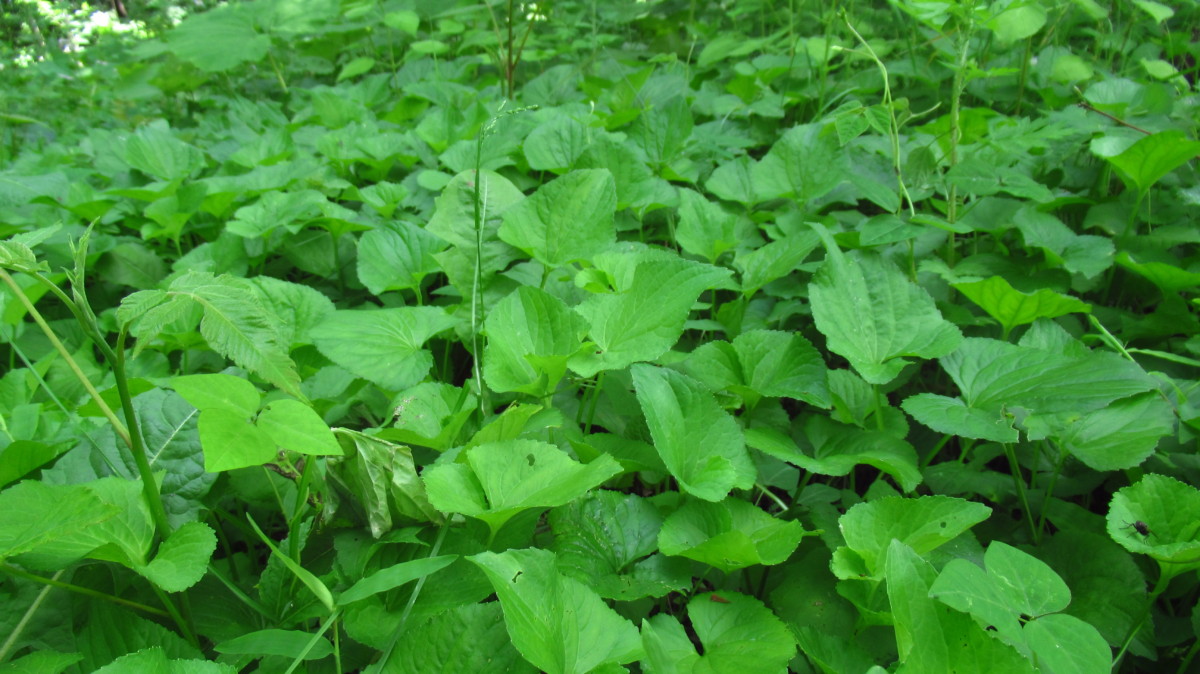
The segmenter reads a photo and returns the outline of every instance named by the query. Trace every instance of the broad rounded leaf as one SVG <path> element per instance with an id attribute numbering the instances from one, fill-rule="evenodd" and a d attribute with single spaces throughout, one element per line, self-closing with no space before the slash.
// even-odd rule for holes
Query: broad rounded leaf
<path id="1" fill-rule="evenodd" d="M 794 520 L 786 521 L 775 518 L 752 504 L 735 498 L 728 498 L 720 502 L 690 501 L 666 518 L 658 537 L 659 546 L 664 554 L 687 557 L 727 572 L 755 565 L 775 565 L 786 561 L 807 533 L 800 523 Z"/>
<path id="2" fill-rule="evenodd" d="M 1143 137 L 1117 156 L 1107 158 L 1120 172 L 1122 176 L 1138 191 L 1144 193 L 1165 175 L 1200 154 L 1200 142 L 1191 140 L 1181 131 L 1172 129 Z"/>
<path id="3" fill-rule="evenodd" d="M 641 259 L 635 254 L 629 258 L 635 261 L 629 280 L 618 288 L 618 292 L 597 294 L 584 301 L 576 310 L 590 322 L 589 336 L 597 346 L 596 352 L 589 352 L 571 359 L 570 368 L 583 376 L 591 376 L 602 370 L 620 369 L 638 361 L 652 360 L 667 352 L 678 340 L 694 303 L 705 289 L 730 287 L 730 271 L 664 254 Z"/>
<path id="4" fill-rule="evenodd" d="M 813 317 L 819 330 L 827 336 L 829 349 L 847 358 L 856 371 L 867 381 L 874 384 L 885 384 L 893 380 L 908 363 L 905 357 L 935 358 L 951 352 L 963 339 L 956 327 L 944 320 L 926 291 L 908 280 L 897 266 L 888 259 L 868 254 L 842 254 L 826 230 L 819 229 L 828 249 L 826 261 L 809 286 Z"/>
<path id="5" fill-rule="evenodd" d="M 935 495 L 915 498 L 888 497 L 855 505 L 839 519 L 839 525 L 848 548 L 858 554 L 865 562 L 869 571 L 875 573 L 882 571 L 884 558 L 892 540 L 900 541 L 921 555 L 938 548 L 987 518 L 993 510 L 982 504 L 945 496 Z"/>
<path id="6" fill-rule="evenodd" d="M 698 654 L 678 619 L 663 613 L 642 622 L 642 633 L 649 662 L 656 672 L 712 672 L 716 674 L 733 674 L 753 672 L 783 672 L 796 652 L 795 638 L 783 621 L 757 599 L 734 592 L 699 593 L 688 603 L 688 616 L 703 649 L 703 654 Z"/>
<path id="7" fill-rule="evenodd" d="M 249 418 L 256 414 L 262 397 L 256 387 L 244 378 L 225 374 L 201 374 L 199 375 L 185 375 L 172 378 L 170 382 L 171 387 L 190 404 L 200 410 L 211 409 L 222 409 Z"/>
<path id="8" fill-rule="evenodd" d="M 1016 290 L 1003 277 L 994 276 L 985 280 L 968 283 L 959 283 L 952 286 L 999 321 L 1006 335 L 1015 327 L 1033 322 L 1040 318 L 1054 318 L 1074 312 L 1090 313 L 1091 306 L 1077 299 L 1043 288 L 1033 293 L 1024 293 Z"/>
<path id="9" fill-rule="evenodd" d="M 1107 518 L 1106 526 L 1109 536 L 1130 552 L 1149 555 L 1164 565 L 1164 569 L 1175 575 L 1200 567 L 1200 540 L 1196 540 L 1200 527 L 1200 490 L 1165 475 L 1148 474 L 1135 484 L 1122 488 L 1113 496 Z"/>
<path id="10" fill-rule="evenodd" d="M 503 553 L 485 552 L 467 558 L 484 570 L 495 589 L 504 613 L 506 626 L 513 643 L 526 659 L 548 674 L 565 674 L 590 671 L 606 663 L 621 664 L 633 661 L 642 655 L 641 641 L 636 627 L 605 604 L 601 597 L 583 583 L 558 572 L 554 553 L 539 549 L 507 550 Z"/>
<path id="11" fill-rule="evenodd" d="M 659 597 L 673 591 L 679 591 L 690 584 L 689 564 L 683 560 L 671 560 L 658 553 L 658 536 L 664 518 L 651 501 L 635 495 L 597 489 L 586 496 L 551 511 L 548 519 L 554 534 L 554 549 L 558 557 L 558 567 L 564 573 L 588 584 L 605 599 L 630 600 L 646 596 Z"/>
<path id="12" fill-rule="evenodd" d="M 571 172 L 544 185 L 534 194 L 506 211 L 498 233 L 502 240 L 528 253 L 548 267 L 557 267 L 576 260 L 587 259 L 616 240 L 613 219 L 616 206 L 616 192 L 612 174 L 604 169 L 583 169 Z"/>
<path id="13" fill-rule="evenodd" d="M 1110 671 L 1113 665 L 1111 648 L 1094 626 L 1072 615 L 1060 613 L 1043 617 L 1025 624 L 1024 629 L 1026 640 L 1044 669 L 1063 674 L 1084 674 Z"/>
<path id="14" fill-rule="evenodd" d="M 311 334 L 318 349 L 326 356 L 345 369 L 386 389 L 397 391 L 406 389 L 420 382 L 433 364 L 433 355 L 422 347 L 426 341 L 438 333 L 453 326 L 454 321 L 443 309 L 435 307 L 403 307 L 377 310 L 339 310 L 315 327 Z"/>
<path id="15" fill-rule="evenodd" d="M 212 473 L 265 464 L 275 458 L 277 451 L 275 442 L 262 430 L 251 424 L 250 420 L 241 414 L 218 408 L 200 411 L 199 420 L 199 435 L 204 454 L 204 469 Z"/>
<path id="16" fill-rule="evenodd" d="M 741 429 L 733 418 L 717 404 L 711 393 L 699 383 L 687 376 L 668 369 L 639 364 L 631 368 L 638 402 L 646 418 L 655 447 L 667 468 L 678 481 L 682 490 L 707 501 L 722 501 L 732 488 L 748 489 L 752 486 L 757 472 L 746 451 Z"/>
<path id="17" fill-rule="evenodd" d="M 489 387 L 498 392 L 517 391 L 541 397 L 553 392 L 566 371 L 568 358 L 580 350 L 587 323 L 580 315 L 572 311 L 559 299 L 542 290 L 528 286 L 522 286 L 494 305 L 484 324 L 489 338 L 484 359 L 484 374 Z"/>
<path id="18" fill-rule="evenodd" d="M 435 616 L 425 623 L 404 630 L 388 662 L 381 670 L 381 674 L 444 674 L 448 672 L 469 672 L 473 674 L 532 674 L 536 669 L 522 659 L 507 633 L 500 605 L 495 602 L 458 606 Z"/>
<path id="19" fill-rule="evenodd" d="M 214 72 L 228 71 L 243 63 L 257 61 L 263 58 L 270 46 L 270 38 L 255 31 L 253 17 L 249 9 L 236 5 L 223 5 L 210 11 L 191 15 L 167 34 L 166 40 L 171 50 L 178 56 L 203 70 Z"/>
<path id="20" fill-rule="evenodd" d="M 256 420 L 256 425 L 265 432 L 276 444 L 285 449 L 308 455 L 341 456 L 343 452 L 329 427 L 311 407 L 299 401 L 288 399 L 279 399 L 267 404 Z"/>
<path id="21" fill-rule="evenodd" d="M 195 585 L 205 574 L 217 543 L 216 535 L 208 525 L 198 521 L 192 521 L 175 530 L 159 548 L 153 560 L 145 566 L 135 567 L 136 571 L 166 592 L 181 592 Z"/>
<path id="22" fill-rule="evenodd" d="M 431 503 L 442 512 L 456 512 L 484 520 L 495 533 L 510 519 L 523 510 L 559 506 L 580 496 L 621 472 L 620 466 L 609 456 L 603 455 L 588 464 L 579 464 L 560 449 L 547 443 L 532 440 L 518 439 L 479 445 L 464 451 L 465 463 L 436 464 L 425 471 L 423 477 Z"/>
<path id="23" fill-rule="evenodd" d="M 1108 406 L 1084 415 L 1072 421 L 1058 438 L 1062 446 L 1092 469 L 1100 471 L 1126 470 L 1141 464 L 1153 453 L 1160 439 L 1174 431 L 1176 419 L 1172 407 L 1155 391 L 1115 401 Z"/>

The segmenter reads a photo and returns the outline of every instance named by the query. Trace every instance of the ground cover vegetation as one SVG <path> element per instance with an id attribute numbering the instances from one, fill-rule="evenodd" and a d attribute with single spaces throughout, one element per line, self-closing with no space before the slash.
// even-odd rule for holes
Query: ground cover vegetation
<path id="1" fill-rule="evenodd" d="M 135 30 L 115 30 L 87 7 L 6 0 L 0 155 L 0 669 L 14 672 L 319 672 L 1191 672 L 1200 634 L 1200 387 L 1196 57 L 1200 10 L 1143 0 L 656 1 L 260 0 L 184 8 L 124 2 Z"/>

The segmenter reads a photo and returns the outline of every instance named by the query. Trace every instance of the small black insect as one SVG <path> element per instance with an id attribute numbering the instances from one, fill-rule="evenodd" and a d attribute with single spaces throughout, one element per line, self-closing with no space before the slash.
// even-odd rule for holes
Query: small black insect
<path id="1" fill-rule="evenodd" d="M 1124 528 L 1132 527 L 1136 532 L 1144 537 L 1151 535 L 1151 530 L 1145 522 L 1139 520 L 1128 524 Z"/>

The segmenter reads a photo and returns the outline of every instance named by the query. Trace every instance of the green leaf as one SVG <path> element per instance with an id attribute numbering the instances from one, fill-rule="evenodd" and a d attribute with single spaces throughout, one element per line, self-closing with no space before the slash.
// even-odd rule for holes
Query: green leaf
<path id="1" fill-rule="evenodd" d="M 388 440 L 433 448 L 438 451 L 443 451 L 455 445 L 455 440 L 463 426 L 475 410 L 475 398 L 469 391 L 448 384 L 436 382 L 427 382 L 405 390 L 395 398 L 394 419 L 394 428 L 381 431 L 379 437 Z"/>
<path id="2" fill-rule="evenodd" d="M 850 172 L 847 153 L 840 147 L 833 125 L 809 124 L 790 129 L 775 143 L 764 158 L 750 170 L 757 195 L 763 199 L 793 197 L 803 205 L 826 195 L 846 179 Z"/>
<path id="3" fill-rule="evenodd" d="M 437 464 L 427 469 L 422 476 L 431 502 L 438 510 L 448 513 L 461 513 L 482 520 L 488 524 L 494 536 L 509 519 L 527 509 L 555 507 L 575 499 L 621 472 L 620 466 L 611 457 L 604 455 L 588 464 L 579 464 L 557 447 L 540 441 L 520 439 L 481 445 L 465 450 L 462 455 L 466 463 Z"/>
<path id="4" fill-rule="evenodd" d="M 422 280 L 428 275 L 440 270 L 434 255 L 446 247 L 445 242 L 422 228 L 400 221 L 387 228 L 376 229 L 363 234 L 358 244 L 357 274 L 360 281 L 376 296 L 388 291 L 420 288 Z"/>
<path id="5" fill-rule="evenodd" d="M 986 572 L 974 563 L 961 558 L 949 560 L 929 590 L 930 595 L 957 610 L 972 614 L 985 624 L 994 626 L 1002 640 L 1028 655 L 1029 651 L 1022 634 L 1020 617 L 1025 614 L 1030 619 L 1064 610 L 1070 602 L 1070 591 L 1060 577 L 1044 562 L 1000 541 L 993 541 L 984 556 Z"/>
<path id="6" fill-rule="evenodd" d="M 1003 277 L 993 276 L 988 279 L 969 283 L 960 283 L 952 285 L 999 322 L 1006 336 L 1017 326 L 1031 323 L 1040 318 L 1054 318 L 1072 313 L 1090 313 L 1091 306 L 1075 298 L 1043 288 L 1031 294 L 1017 291 Z"/>
<path id="7" fill-rule="evenodd" d="M 1043 617 L 1025 624 L 1024 629 L 1026 641 L 1035 653 L 1043 671 L 1083 674 L 1089 672 L 1110 671 L 1114 665 L 1109 645 L 1093 625 L 1072 615 L 1060 613 Z"/>
<path id="8" fill-rule="evenodd" d="M 553 393 L 566 371 L 569 358 L 579 352 L 588 326 L 586 321 L 557 298 L 542 290 L 528 286 L 522 286 L 494 305 L 484 323 L 488 338 L 484 361 L 484 375 L 489 387 L 498 392 L 516 391 L 540 397 Z"/>
<path id="9" fill-rule="evenodd" d="M 723 210 L 720 206 L 709 201 L 697 192 L 687 189 L 680 189 L 679 221 L 676 227 L 675 236 L 681 248 L 689 253 L 705 258 L 710 264 L 715 262 L 724 252 L 732 249 L 739 243 L 736 234 L 737 217 Z"/>
<path id="10" fill-rule="evenodd" d="M 1019 432 L 1013 427 L 1014 418 L 1001 411 L 981 409 L 970 406 L 960 398 L 951 398 L 935 394 L 923 393 L 908 397 L 902 404 L 902 408 L 915 419 L 936 431 L 968 438 L 981 439 L 1004 443 L 1014 443 L 1020 440 Z"/>
<path id="11" fill-rule="evenodd" d="M 352 60 L 346 64 L 336 78 L 337 82 L 353 78 L 368 72 L 373 68 L 376 62 L 375 59 L 368 57 L 359 57 Z"/>
<path id="12" fill-rule="evenodd" d="M 104 501 L 119 508 L 118 514 L 114 517 L 96 525 L 86 532 L 85 537 L 91 539 L 93 548 L 87 555 L 92 558 L 113 561 L 136 570 L 145 564 L 147 556 L 151 551 L 154 540 L 155 530 L 140 480 L 127 480 L 116 477 L 108 477 L 87 483 Z"/>
<path id="13" fill-rule="evenodd" d="M 911 444 L 884 431 L 866 430 L 841 424 L 826 417 L 813 416 L 804 425 L 804 434 L 815 448 L 811 456 L 802 452 L 790 438 L 776 430 L 765 428 L 750 428 L 745 431 L 747 445 L 814 473 L 835 476 L 848 475 L 857 465 L 870 465 L 892 476 L 905 492 L 911 492 L 921 483 L 922 477 L 918 467 L 918 456 Z"/>
<path id="14" fill-rule="evenodd" d="M 775 565 L 786 561 L 806 534 L 800 522 L 779 520 L 751 504 L 736 498 L 728 498 L 717 503 L 691 500 L 666 518 L 658 537 L 659 546 L 665 555 L 683 556 L 728 572 L 754 565 Z"/>
<path id="15" fill-rule="evenodd" d="M 673 591 L 679 591 L 690 585 L 690 571 L 686 565 L 657 554 L 659 530 L 664 517 L 650 501 L 636 495 L 604 490 L 596 490 L 550 512 L 548 520 L 554 533 L 554 546 L 560 571 L 590 586 L 603 598 L 627 601 L 643 597 L 659 597 Z"/>
<path id="16" fill-rule="evenodd" d="M 50 445 L 40 442 L 25 440 L 15 440 L 0 450 L 0 488 L 5 487 L 43 466 L 48 464 L 69 448 L 62 445 Z"/>
<path id="17" fill-rule="evenodd" d="M 749 157 L 742 155 L 733 160 L 719 164 L 709 178 L 705 186 L 708 190 L 721 199 L 738 203 L 748 207 L 760 201 L 755 188 L 756 183 L 754 175 L 756 162 Z"/>
<path id="18" fill-rule="evenodd" d="M 653 198 L 657 184 L 655 176 L 629 144 L 617 141 L 606 134 L 594 139 L 579 158 L 575 168 L 584 169 L 592 168 L 609 170 L 614 179 L 616 189 L 618 210 L 643 205 Z"/>
<path id="19" fill-rule="evenodd" d="M 1115 257 L 1117 264 L 1138 274 L 1152 283 L 1161 290 L 1164 296 L 1195 287 L 1200 285 L 1200 273 L 1191 272 L 1169 264 L 1155 261 L 1139 262 L 1128 252 L 1123 251 Z"/>
<path id="20" fill-rule="evenodd" d="M 663 166 L 675 158 L 692 132 L 694 125 L 690 109 L 684 96 L 674 96 L 661 105 L 655 106 L 639 115 L 630 128 L 630 139 L 641 148 L 652 165 Z"/>
<path id="21" fill-rule="evenodd" d="M 475 171 L 465 171 L 455 176 L 443 189 L 435 204 L 434 212 L 425 229 L 448 242 L 468 257 L 469 265 L 474 268 L 476 246 L 475 211 Z M 487 276 L 505 268 L 521 255 L 518 251 L 497 237 L 497 231 L 501 225 L 501 215 L 513 205 L 525 199 L 525 195 L 510 181 L 496 173 L 484 170 L 479 175 L 484 182 L 480 185 L 480 204 L 482 251 L 480 258 L 481 271 Z M 470 293 L 459 287 L 464 297 L 470 297 Z"/>
<path id="22" fill-rule="evenodd" d="M 754 295 L 761 288 L 772 281 L 785 277 L 794 272 L 808 257 L 816 247 L 820 240 L 813 232 L 794 233 L 750 251 L 738 253 L 733 265 L 741 271 L 742 292 L 747 297 Z"/>
<path id="23" fill-rule="evenodd" d="M 642 635 L 648 662 L 655 672 L 710 672 L 724 674 L 734 674 L 738 672 L 783 672 L 796 652 L 795 638 L 785 624 L 757 599 L 734 592 L 700 593 L 688 603 L 688 614 L 693 629 L 703 649 L 703 654 L 698 654 L 678 620 L 662 612 L 642 622 Z"/>
<path id="24" fill-rule="evenodd" d="M 763 330 L 754 330 L 740 334 L 731 343 L 720 341 L 709 342 L 695 349 L 685 363 L 686 373 L 714 390 L 724 389 L 739 395 L 752 406 L 761 397 L 786 397 L 804 401 L 814 406 L 828 409 L 831 404 L 826 380 L 827 370 L 817 350 L 800 333 Z"/>
<path id="25" fill-rule="evenodd" d="M 311 407 L 299 401 L 288 399 L 279 399 L 267 404 L 256 420 L 256 425 L 266 433 L 277 446 L 306 455 L 333 456 L 341 456 L 343 452 L 328 425 Z"/>
<path id="26" fill-rule="evenodd" d="M 120 243 L 105 253 L 95 271 L 104 277 L 106 282 L 128 286 L 140 290 L 153 289 L 166 274 L 166 267 L 161 257 L 141 242 Z"/>
<path id="27" fill-rule="evenodd" d="M 386 592 L 418 579 L 432 575 L 458 559 L 458 555 L 444 555 L 433 557 L 424 557 L 392 565 L 379 570 L 359 580 L 341 594 L 338 598 L 339 605 L 344 605 L 361 600 L 382 592 Z"/>
<path id="28" fill-rule="evenodd" d="M 313 593 L 329 613 L 334 613 L 336 606 L 332 594 L 326 585 L 312 573 L 278 549 L 262 531 L 252 517 L 247 512 L 247 518 L 258 537 L 270 550 L 274 558 L 282 564 Z"/>
<path id="29" fill-rule="evenodd" d="M 1135 484 L 1121 488 L 1112 498 L 1106 520 L 1107 533 L 1113 540 L 1132 553 L 1149 555 L 1159 563 L 1164 573 L 1175 576 L 1200 567 L 1200 540 L 1196 540 L 1200 527 L 1200 490 L 1165 475 L 1148 474 Z M 1138 523 L 1142 524 L 1148 532 L 1145 536 L 1139 531 Z"/>
<path id="30" fill-rule="evenodd" d="M 885 384 L 893 380 L 908 363 L 905 357 L 934 358 L 952 352 L 963 339 L 959 330 L 944 319 L 925 290 L 909 281 L 892 261 L 875 255 L 856 253 L 843 255 L 826 230 L 818 229 L 827 249 L 826 261 L 809 286 L 813 317 L 817 327 L 828 339 L 829 349 L 845 357 L 865 380 L 873 384 Z"/>
<path id="31" fill-rule="evenodd" d="M 240 468 L 262 465 L 271 461 L 277 456 L 276 444 L 266 432 L 254 425 L 242 414 L 218 408 L 200 411 L 198 424 L 200 441 L 204 451 L 204 466 L 206 471 L 213 473 Z"/>
<path id="32" fill-rule="evenodd" d="M 202 502 L 219 476 L 205 470 L 203 450 L 198 430 L 198 412 L 180 396 L 167 390 L 155 388 L 138 395 L 133 400 L 151 471 L 163 474 L 159 490 L 171 525 L 177 527 L 198 517 L 208 507 Z M 117 474 L 129 480 L 139 479 L 137 462 L 124 445 L 118 446 L 116 437 L 110 434 L 102 437 L 99 443 L 104 462 L 115 469 Z"/>
<path id="33" fill-rule="evenodd" d="M 415 12 L 407 10 L 400 11 L 389 12 L 383 16 L 383 23 L 391 28 L 405 32 L 411 36 L 415 36 L 420 22 L 420 16 Z"/>
<path id="34" fill-rule="evenodd" d="M 184 399 L 198 410 L 221 409 L 248 418 L 257 414 L 261 401 L 261 395 L 255 386 L 244 378 L 225 374 L 203 374 L 173 377 L 168 384 Z"/>
<path id="35" fill-rule="evenodd" d="M 561 674 L 589 672 L 607 663 L 621 664 L 633 661 L 643 655 L 637 628 L 605 604 L 603 600 L 584 583 L 563 575 L 557 570 L 554 553 L 539 549 L 507 550 L 503 553 L 485 552 L 468 558 L 486 573 L 498 596 L 504 613 L 506 626 L 513 644 L 527 660 L 548 674 Z"/>
<path id="36" fill-rule="evenodd" d="M 158 654 L 162 657 L 178 660 L 198 660 L 202 657 L 200 652 L 176 633 L 157 623 L 109 604 L 102 605 L 92 604 L 86 615 L 87 621 L 83 628 L 75 634 L 74 644 L 86 658 L 79 666 L 80 671 L 101 671 L 101 666 L 114 663 L 107 671 L 111 674 L 133 671 L 173 672 L 170 668 L 139 669 L 136 663 L 129 669 L 123 669 L 122 664 L 127 661 L 120 657 L 147 651 Z M 225 668 L 208 668 L 205 672 L 229 672 Z"/>
<path id="37" fill-rule="evenodd" d="M 447 672 L 469 672 L 473 674 L 531 674 L 537 670 L 521 658 L 508 635 L 499 602 L 457 606 L 435 616 L 428 621 L 403 632 L 388 663 L 381 669 L 381 674 L 443 674 Z"/>
<path id="38" fill-rule="evenodd" d="M 35 651 L 21 657 L 16 658 L 0 666 L 0 672 L 16 674 L 60 674 L 68 669 L 72 665 L 83 659 L 82 655 L 78 653 L 60 653 L 53 651 L 44 650 Z M 230 671 L 236 673 L 236 669 Z"/>
<path id="39" fill-rule="evenodd" d="M 1174 431 L 1176 419 L 1171 405 L 1156 391 L 1115 401 L 1108 406 L 1071 420 L 1063 433 L 1058 436 L 1059 444 L 1090 468 L 1100 471 L 1126 470 L 1142 464 L 1154 451 L 1160 439 Z"/>
<path id="40" fill-rule="evenodd" d="M 1158 25 L 1174 16 L 1175 12 L 1170 6 L 1151 0 L 1134 0 L 1133 4 L 1148 14 Z"/>
<path id="41" fill-rule="evenodd" d="M 308 632 L 295 630 L 267 629 L 253 632 L 216 644 L 214 650 L 225 655 L 276 656 L 292 659 L 319 660 L 333 654 L 333 647 L 326 638 L 322 637 L 316 640 L 315 647 L 311 644 L 314 636 Z"/>
<path id="42" fill-rule="evenodd" d="M 429 502 L 423 483 L 418 476 L 410 448 L 347 429 L 339 429 L 338 434 L 343 440 L 344 458 L 333 458 L 328 461 L 327 468 L 330 479 L 345 486 L 365 511 L 372 536 L 377 539 L 392 529 L 395 518 L 405 518 L 420 521 L 440 521 L 440 515 Z"/>
<path id="43" fill-rule="evenodd" d="M 299 388 L 299 375 L 267 312 L 249 285 L 227 276 L 215 277 L 207 273 L 190 272 L 172 282 L 169 293 L 189 297 L 203 308 L 203 317 L 200 322 L 200 332 L 213 350 L 242 367 L 260 376 L 294 397 L 305 399 Z"/>
<path id="44" fill-rule="evenodd" d="M 637 398 L 645 417 L 656 449 L 670 473 L 677 479 L 682 490 L 704 500 L 715 502 L 722 501 L 733 488 L 750 489 L 753 485 L 757 472 L 745 449 L 742 432 L 734 418 L 720 408 L 710 392 L 690 377 L 668 369 L 639 364 L 631 368 Z"/>
<path id="45" fill-rule="evenodd" d="M 992 30 L 1000 43 L 1006 45 L 1030 37 L 1035 34 L 1045 25 L 1047 18 L 1046 10 L 1037 2 L 1014 2 L 987 21 L 986 26 Z"/>
<path id="46" fill-rule="evenodd" d="M 192 521 L 175 530 L 159 548 L 154 558 L 148 565 L 135 567 L 136 571 L 166 592 L 181 592 L 193 586 L 204 576 L 217 543 L 216 536 L 210 527 L 202 522 Z"/>
<path id="47" fill-rule="evenodd" d="M 210 72 L 220 72 L 230 70 L 244 63 L 259 61 L 265 56 L 270 46 L 270 38 L 255 31 L 252 10 L 238 6 L 229 5 L 218 7 L 211 11 L 191 15 L 167 34 L 166 42 L 174 54 L 202 70 Z"/>
<path id="48" fill-rule="evenodd" d="M 920 672 L 951 671 L 963 674 L 1032 674 L 1036 671 L 1028 660 L 1011 647 L 994 638 L 970 616 L 950 610 L 929 597 L 929 589 L 937 575 L 932 566 L 910 547 L 899 540 L 892 540 L 885 554 L 888 601 L 893 615 L 900 660 L 904 671 Z"/>
<path id="49" fill-rule="evenodd" d="M 126 672 L 154 672 L 164 674 L 236 674 L 238 669 L 231 665 L 197 658 L 181 659 L 168 659 L 162 648 L 156 646 L 121 656 L 108 665 L 96 670 L 93 674 L 122 674 Z"/>
<path id="50" fill-rule="evenodd" d="M 143 126 L 126 140 L 124 148 L 124 159 L 132 167 L 148 175 L 163 181 L 183 180 L 204 166 L 204 154 L 197 148 L 184 142 L 175 136 L 164 120 Z"/>
<path id="51" fill-rule="evenodd" d="M 310 330 L 334 312 L 334 303 L 321 292 L 311 287 L 266 276 L 257 276 L 249 281 L 257 290 L 262 303 L 274 317 L 273 321 L 281 343 L 288 348 L 292 348 L 312 344 Z"/>
<path id="52" fill-rule="evenodd" d="M 852 506 L 838 521 L 846 542 L 846 549 L 853 551 L 863 560 L 869 573 L 876 575 L 883 570 L 888 547 L 893 540 L 899 541 L 919 554 L 924 554 L 936 549 L 988 518 L 993 510 L 985 505 L 943 495 L 933 495 L 914 498 L 888 497 Z"/>
<path id="53" fill-rule="evenodd" d="M 541 123 L 526 137 L 523 147 L 524 153 L 531 170 L 563 172 L 571 168 L 587 147 L 589 131 L 584 125 L 567 114 L 554 110 L 550 110 L 546 113 L 553 115 L 549 120 Z"/>
<path id="54" fill-rule="evenodd" d="M 586 353 L 570 360 L 571 369 L 584 376 L 591 376 L 602 370 L 621 369 L 635 362 L 652 360 L 667 352 L 679 339 L 693 304 L 704 290 L 714 288 L 729 288 L 730 271 L 662 254 L 633 257 L 632 272 L 619 281 L 617 292 L 592 295 L 576 309 L 590 322 L 589 335 L 600 353 Z"/>
<path id="55" fill-rule="evenodd" d="M 0 242 L 0 267 L 23 272 L 36 272 L 47 271 L 46 263 L 38 261 L 35 254 L 30 247 L 18 241 L 8 240 Z"/>
<path id="56" fill-rule="evenodd" d="M 266 237 L 279 227 L 284 227 L 294 234 L 306 225 L 320 217 L 324 208 L 331 204 L 322 192 L 311 189 L 293 191 L 270 191 L 260 196 L 258 200 L 237 210 L 234 218 L 226 224 L 226 229 L 239 236 L 250 239 Z"/>
<path id="57" fill-rule="evenodd" d="M 542 186 L 531 196 L 506 211 L 497 235 L 505 242 L 528 253 L 548 267 L 553 268 L 578 260 L 588 259 L 616 240 L 613 218 L 616 207 L 616 191 L 612 175 L 606 169 L 582 169 L 573 171 Z"/>
<path id="58" fill-rule="evenodd" d="M 921 393 L 904 401 L 902 408 L 923 424 L 941 432 L 1008 442 L 1013 441 L 1010 411 L 1021 407 L 1030 414 L 1083 413 L 1101 408 L 1115 400 L 1157 388 L 1152 378 L 1134 363 L 1109 353 L 1090 352 L 1078 357 L 982 338 L 967 338 L 955 352 L 940 359 L 941 365 L 961 389 L 961 400 Z"/>
<path id="59" fill-rule="evenodd" d="M 61 541 L 69 545 L 75 540 L 86 538 L 85 534 L 94 527 L 118 514 L 121 510 L 116 506 L 102 501 L 94 491 L 83 485 L 49 485 L 34 481 L 25 481 L 0 492 L 0 510 L 8 515 L 0 521 L 0 559 L 5 559 L 34 550 L 49 543 Z M 89 539 L 85 541 L 57 564 L 65 565 L 84 556 L 94 547 Z"/>
<path id="60" fill-rule="evenodd" d="M 1127 183 L 1141 194 L 1145 194 L 1149 188 L 1167 174 L 1200 154 L 1200 142 L 1190 140 L 1182 131 L 1170 130 L 1143 137 L 1118 155 L 1106 158 L 1120 173 Z M 1156 4 L 1139 2 L 1138 4 Z"/>
<path id="61" fill-rule="evenodd" d="M 321 353 L 349 371 L 388 390 L 400 391 L 419 383 L 433 364 L 433 355 L 422 347 L 430 338 L 454 325 L 454 320 L 439 307 L 403 307 L 377 310 L 338 310 L 313 329 L 311 335 Z"/>

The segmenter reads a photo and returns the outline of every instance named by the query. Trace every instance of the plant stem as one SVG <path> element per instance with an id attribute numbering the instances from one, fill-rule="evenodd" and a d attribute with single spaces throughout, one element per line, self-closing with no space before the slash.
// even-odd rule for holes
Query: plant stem
<path id="1" fill-rule="evenodd" d="M 129 431 L 103 399 L 62 343 L 19 285 L 4 269 L 0 269 L 0 278 L 14 293 L 21 302 L 27 311 L 74 374 L 97 405 L 123 442 L 132 447 Z"/>
<path id="2" fill-rule="evenodd" d="M 48 578 L 31 573 L 0 561 L 0 571 L 18 577 L 52 587 L 68 590 L 83 595 L 107 601 L 162 617 L 170 617 L 170 614 L 162 610 L 88 588 L 57 580 L 59 573 L 52 578 Z"/>
<path id="3" fill-rule="evenodd" d="M 422 575 L 417 581 L 406 604 L 396 628 L 392 635 L 379 660 L 370 667 L 365 670 L 369 674 L 379 674 L 386 665 L 399 639 L 403 634 L 406 623 L 428 577 Z M 438 535 L 433 546 L 430 551 L 429 557 L 436 557 L 439 553 L 449 527 L 449 521 L 439 527 Z"/>
<path id="4" fill-rule="evenodd" d="M 1031 510 L 1029 504 L 1024 482 L 1021 478 L 1020 473 L 1020 466 L 1016 457 L 1015 451 L 1010 443 L 1001 443 L 1010 465 L 1010 469 L 1018 495 L 1020 501 L 1034 541 L 1036 542 L 1038 538 L 1038 533 L 1036 524 L 1033 519 Z"/>
<path id="5" fill-rule="evenodd" d="M 53 586 L 46 583 L 39 592 L 37 596 L 23 614 L 21 618 L 0 647 L 0 663 L 6 662 L 17 640 L 48 595 Z M 59 569 L 50 580 L 57 581 L 64 573 L 66 569 Z"/>
<path id="6" fill-rule="evenodd" d="M 1120 664 L 1129 646 L 1150 615 L 1152 607 L 1158 596 L 1164 592 L 1173 576 L 1163 573 L 1160 565 L 1160 573 L 1154 587 L 1150 593 L 1143 611 L 1138 621 L 1131 627 L 1122 643 L 1122 645 L 1114 659 L 1111 671 L 1116 672 L 1120 671 Z"/>
<path id="7" fill-rule="evenodd" d="M 123 331 L 118 334 L 117 347 L 115 351 L 116 359 L 113 365 L 113 372 L 125 417 L 129 424 L 129 437 L 131 441 L 131 451 L 143 483 L 143 492 L 146 498 L 159 535 L 166 537 L 172 530 L 168 520 L 156 480 L 149 462 L 140 432 L 139 425 L 132 401 L 125 372 L 125 355 L 124 342 L 126 333 Z"/>

